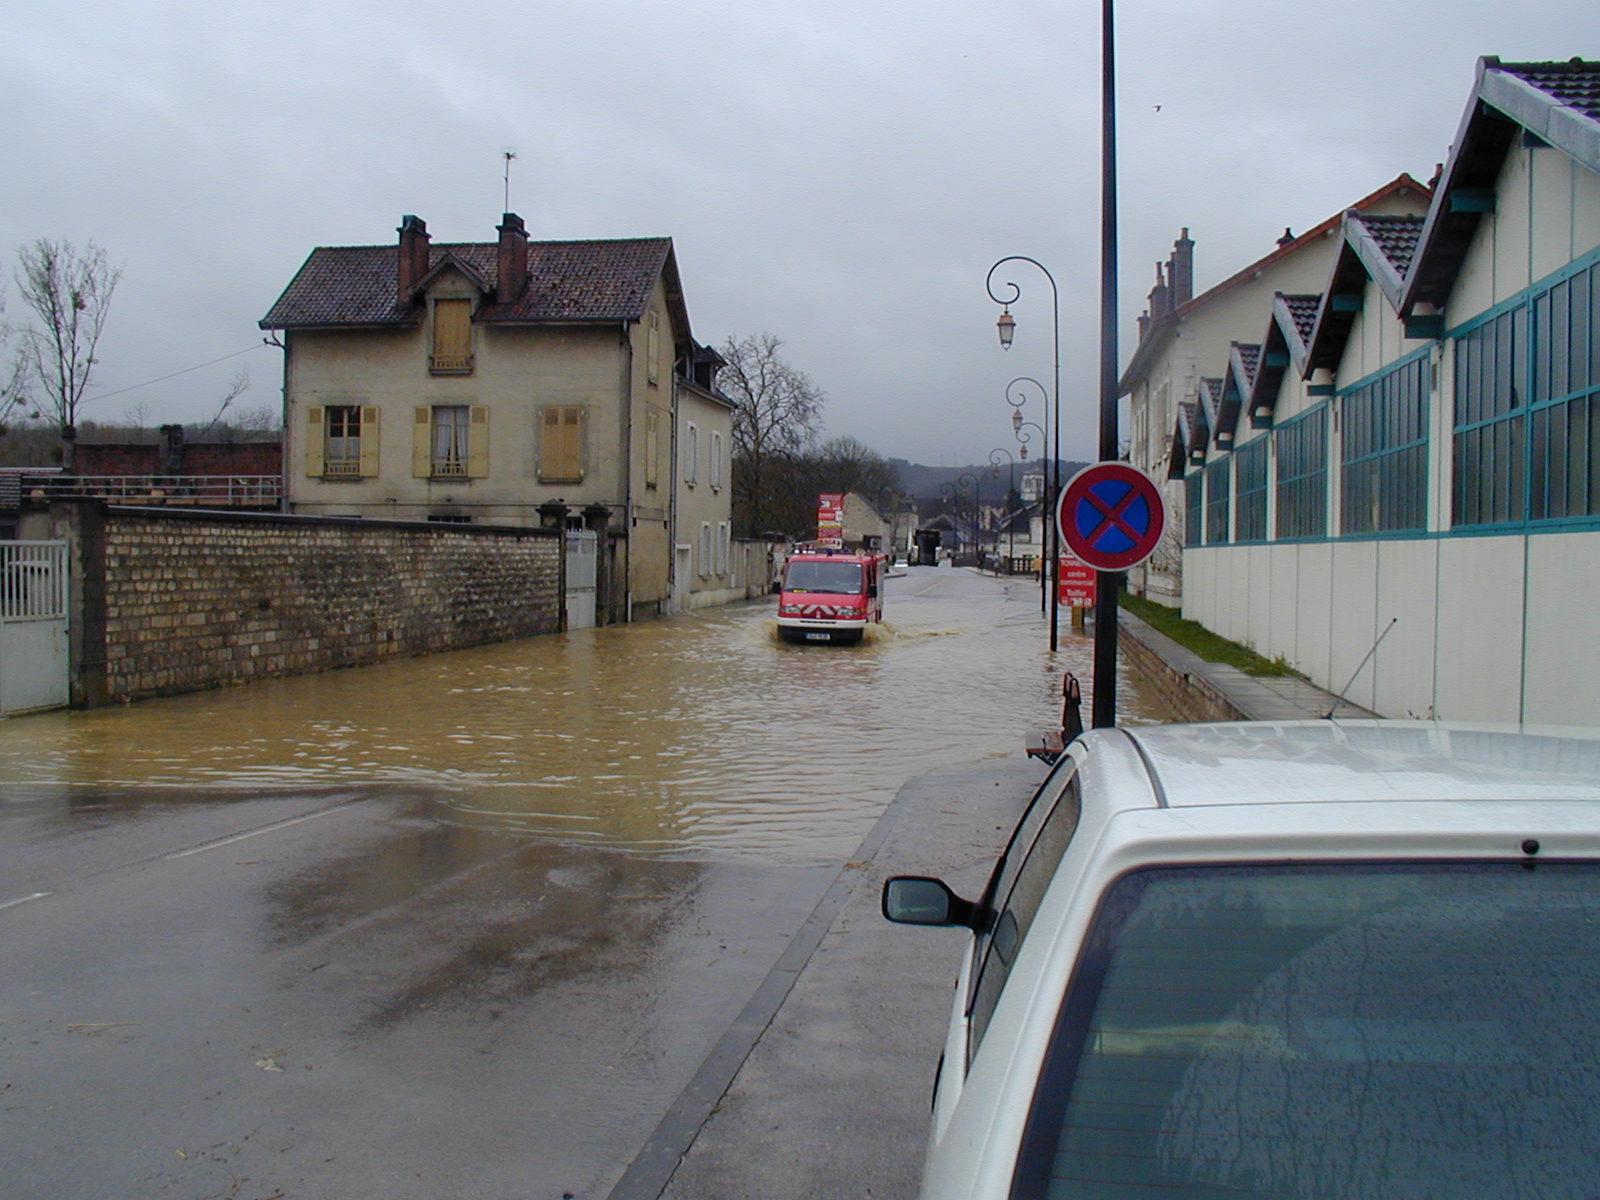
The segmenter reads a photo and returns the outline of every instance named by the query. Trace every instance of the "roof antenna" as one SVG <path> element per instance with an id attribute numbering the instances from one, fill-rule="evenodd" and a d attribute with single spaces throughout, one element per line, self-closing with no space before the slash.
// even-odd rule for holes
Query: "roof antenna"
<path id="1" fill-rule="evenodd" d="M 501 152 L 504 160 L 504 203 L 502 213 L 510 213 L 509 198 L 509 181 L 511 162 L 517 157 L 515 149 L 506 149 Z"/>
<path id="2" fill-rule="evenodd" d="M 1382 642 L 1398 622 L 1398 617 L 1394 617 L 1379 636 L 1367 654 L 1358 665 L 1342 691 L 1334 693 L 1337 700 L 1349 703 L 1348 692 L 1361 672 L 1377 651 Z M 1324 715 L 1324 719 L 1333 720 L 1339 704 L 1335 703 Z"/>

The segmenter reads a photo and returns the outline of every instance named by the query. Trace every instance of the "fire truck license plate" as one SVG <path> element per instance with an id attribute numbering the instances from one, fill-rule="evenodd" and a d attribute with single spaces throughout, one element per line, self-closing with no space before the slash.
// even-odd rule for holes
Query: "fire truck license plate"
<path id="1" fill-rule="evenodd" d="M 812 632 L 808 631 L 805 635 L 806 639 L 811 640 L 818 640 L 825 641 L 830 639 L 830 634 L 826 632 Z"/>

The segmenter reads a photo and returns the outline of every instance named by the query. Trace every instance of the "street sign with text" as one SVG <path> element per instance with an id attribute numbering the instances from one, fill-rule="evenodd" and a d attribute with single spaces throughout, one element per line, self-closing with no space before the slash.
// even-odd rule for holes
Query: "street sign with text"
<path id="1" fill-rule="evenodd" d="M 1096 602 L 1096 571 L 1071 553 L 1064 550 L 1060 564 L 1059 589 L 1059 605 L 1073 607 L 1093 607 Z"/>
<path id="2" fill-rule="evenodd" d="M 1057 513 L 1058 527 L 1064 545 L 1097 571 L 1120 572 L 1145 560 L 1160 542 L 1166 512 L 1159 489 L 1148 475 L 1126 463 L 1110 460 L 1085 467 L 1075 475 L 1061 495 Z"/>

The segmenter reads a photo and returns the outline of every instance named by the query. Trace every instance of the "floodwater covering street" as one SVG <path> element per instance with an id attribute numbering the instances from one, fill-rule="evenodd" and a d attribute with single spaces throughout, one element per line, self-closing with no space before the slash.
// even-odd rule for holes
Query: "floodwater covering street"
<path id="1" fill-rule="evenodd" d="M 0 720 L 0 1113 L 9 1145 L 0 1188 L 7 1196 L 343 1197 L 604 1196 L 758 987 L 905 780 L 939 767 L 1020 754 L 1023 731 L 1059 721 L 1061 669 L 1090 677 L 1090 642 L 1069 633 L 1051 664 L 1035 585 L 928 567 L 888 581 L 885 628 L 855 649 L 784 645 L 773 636 L 770 602 L 110 709 Z M 1123 720 L 1154 719 L 1131 679 L 1120 693 Z"/>
<path id="2" fill-rule="evenodd" d="M 12 797 L 35 786 L 215 794 L 389 783 L 427 790 L 457 821 L 653 853 L 747 852 L 832 862 L 855 845 L 905 779 L 919 772 L 1018 749 L 1023 728 L 1060 723 L 1060 670 L 1073 670 L 1084 683 L 1087 720 L 1091 640 L 1064 630 L 1061 652 L 1050 662 L 1035 583 L 980 578 L 965 570 L 915 569 L 887 583 L 886 622 L 857 647 L 789 645 L 775 639 L 771 603 L 737 605 L 664 621 L 589 630 L 86 713 L 56 713 L 0 725 L 0 776 Z M 1136 723 L 1147 716 L 1148 703 L 1124 674 L 1121 718 Z"/>

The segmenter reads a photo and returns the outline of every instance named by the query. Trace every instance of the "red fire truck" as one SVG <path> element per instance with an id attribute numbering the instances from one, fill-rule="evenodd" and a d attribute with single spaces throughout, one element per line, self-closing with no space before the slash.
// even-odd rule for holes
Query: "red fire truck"
<path id="1" fill-rule="evenodd" d="M 779 634 L 786 640 L 849 643 L 860 641 L 868 623 L 881 623 L 883 607 L 882 584 L 885 559 L 879 554 L 839 550 L 805 549 L 790 556 L 784 571 L 778 613 Z"/>

